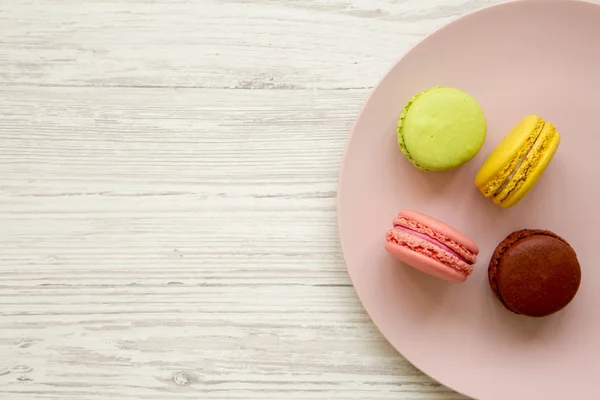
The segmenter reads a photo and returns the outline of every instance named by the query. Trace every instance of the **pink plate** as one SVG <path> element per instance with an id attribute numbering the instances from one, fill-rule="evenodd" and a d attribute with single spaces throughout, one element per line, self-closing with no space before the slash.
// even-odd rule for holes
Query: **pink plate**
<path id="1" fill-rule="evenodd" d="M 347 267 L 357 292 L 371 318 L 390 343 L 420 369 L 442 383 L 462 393 L 481 400 L 600 399 L 600 288 L 600 260 L 597 251 L 600 241 L 600 163 L 597 155 L 600 135 L 594 119 L 600 115 L 600 6 L 577 0 L 522 0 L 484 9 L 461 18 L 429 36 L 407 54 L 388 72 L 369 98 L 357 120 L 348 145 L 340 179 L 338 212 L 340 236 Z M 577 251 L 583 270 L 583 281 L 576 299 L 564 310 L 546 319 L 532 319 L 508 313 L 495 298 L 487 282 L 487 264 L 495 247 L 509 232 L 523 228 L 547 228 L 566 238 Z M 488 123 L 488 136 L 480 153 L 469 164 L 450 172 L 424 173 L 409 165 L 396 145 L 396 123 L 404 103 L 415 93 L 436 85 L 455 87 L 472 94 L 483 107 Z M 493 147 L 520 118 L 534 112 L 554 123 L 563 137 L 557 153 L 542 179 L 524 200 L 511 209 L 501 209 L 479 194 L 473 183 L 477 170 Z M 402 208 L 415 209 L 438 218 L 473 238 L 482 249 L 473 275 L 464 284 L 450 284 L 395 262 L 384 250 L 385 234 L 397 212 Z"/>

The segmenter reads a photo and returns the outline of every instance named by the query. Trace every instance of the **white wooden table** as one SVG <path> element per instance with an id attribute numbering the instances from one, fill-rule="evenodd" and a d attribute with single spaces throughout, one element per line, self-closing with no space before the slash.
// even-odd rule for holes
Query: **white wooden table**
<path id="1" fill-rule="evenodd" d="M 63 0 L 0 0 L 0 399 L 204 399 L 425 399 L 436 400 L 465 399 L 418 372 L 383 340 L 360 305 L 345 270 L 336 232 L 336 191 L 339 165 L 353 119 L 373 86 L 400 55 L 428 33 L 460 15 L 498 0 Z"/>

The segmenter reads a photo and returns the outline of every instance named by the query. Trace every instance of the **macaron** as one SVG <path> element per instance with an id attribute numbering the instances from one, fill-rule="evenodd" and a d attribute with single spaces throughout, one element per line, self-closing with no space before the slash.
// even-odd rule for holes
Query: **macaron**
<path id="1" fill-rule="evenodd" d="M 471 160 L 480 150 L 485 140 L 487 127 L 483 110 L 474 98 L 468 94 L 458 89 L 445 87 L 435 87 L 416 94 L 404 107 L 398 122 L 397 137 L 399 148 L 406 158 L 416 167 L 425 171 L 441 171 L 457 168 Z"/>
<path id="2" fill-rule="evenodd" d="M 452 282 L 464 282 L 472 272 L 479 250 L 478 246 L 470 239 L 462 233 L 451 227 L 433 218 L 415 211 L 402 210 L 393 221 L 393 228 L 387 231 L 385 247 L 386 251 L 400 261 L 427 274 Z"/>
<path id="3" fill-rule="evenodd" d="M 506 309 L 514 313 L 532 317 L 542 317 L 550 315 L 563 309 L 573 300 L 579 288 L 581 280 L 581 268 L 574 249 L 568 244 L 566 240 L 554 233 L 547 230 L 525 229 L 511 233 L 496 248 L 491 259 L 488 270 L 489 283 L 493 292 Z"/>
<path id="4" fill-rule="evenodd" d="M 555 126 L 551 123 L 536 115 L 529 115 L 524 118 L 512 128 L 488 157 L 476 176 L 475 183 L 484 197 L 492 197 L 494 203 L 504 208 L 512 207 L 518 203 L 535 185 L 546 169 L 557 150 L 560 142 L 560 135 Z"/>

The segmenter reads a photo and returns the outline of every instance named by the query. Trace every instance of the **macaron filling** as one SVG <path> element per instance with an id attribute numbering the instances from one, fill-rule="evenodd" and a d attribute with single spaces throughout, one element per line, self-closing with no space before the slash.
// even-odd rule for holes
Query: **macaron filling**
<path id="1" fill-rule="evenodd" d="M 542 118 L 533 131 L 526 140 L 521 149 L 498 174 L 479 191 L 486 197 L 490 197 L 495 196 L 502 192 L 513 178 L 522 165 L 523 164 L 534 147 L 540 136 L 546 123 Z"/>
<path id="2" fill-rule="evenodd" d="M 468 249 L 463 245 L 433 229 L 428 226 L 413 219 L 401 215 L 393 220 L 394 228 L 401 227 L 406 228 L 413 232 L 417 232 L 425 236 L 434 244 L 438 243 L 442 245 L 441 248 L 447 251 L 446 249 L 450 249 L 452 254 L 456 256 L 460 260 L 465 262 L 470 265 L 475 263 L 477 255 L 472 251 Z"/>
<path id="3" fill-rule="evenodd" d="M 516 168 L 514 172 L 503 187 L 494 197 L 494 203 L 499 204 L 509 198 L 514 193 L 518 192 L 523 185 L 530 174 L 536 170 L 542 158 L 542 155 L 546 153 L 551 144 L 552 132 L 555 132 L 553 125 L 549 123 L 545 123 L 533 145 L 528 151 L 525 157 L 518 168 Z"/>
<path id="4" fill-rule="evenodd" d="M 500 193 L 505 189 L 521 167 L 536 144 L 541 134 L 545 122 L 544 122 L 541 129 L 535 133 L 535 138 L 531 142 L 527 149 L 524 153 L 519 156 L 515 157 L 517 162 L 515 165 L 512 161 L 509 165 L 514 165 L 513 169 L 509 173 L 509 174 L 504 180 L 498 188 L 494 191 L 492 195 L 496 196 Z"/>
<path id="5" fill-rule="evenodd" d="M 462 261 L 466 263 L 470 262 L 452 249 L 441 242 L 427 235 L 417 231 L 398 225 L 395 225 L 393 229 L 398 230 L 411 234 L 427 241 L 454 255 Z"/>

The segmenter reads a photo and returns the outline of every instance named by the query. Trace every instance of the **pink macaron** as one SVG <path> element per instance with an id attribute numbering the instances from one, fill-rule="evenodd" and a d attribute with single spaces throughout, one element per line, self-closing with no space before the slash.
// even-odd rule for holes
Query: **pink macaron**
<path id="1" fill-rule="evenodd" d="M 479 250 L 476 244 L 462 233 L 435 219 L 414 211 L 402 210 L 393 222 L 393 228 L 387 232 L 385 248 L 391 255 L 408 265 L 430 275 L 452 282 L 464 282 L 472 272 Z"/>

